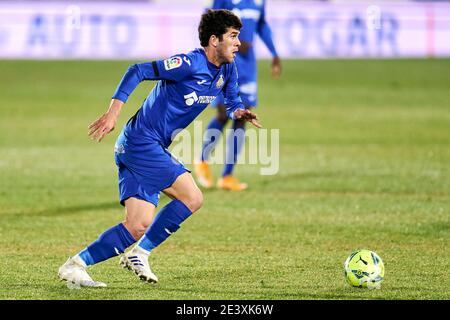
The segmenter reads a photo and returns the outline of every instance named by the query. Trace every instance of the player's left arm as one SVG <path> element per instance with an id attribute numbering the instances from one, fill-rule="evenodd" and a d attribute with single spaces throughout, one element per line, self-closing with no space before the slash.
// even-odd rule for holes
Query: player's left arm
<path id="1" fill-rule="evenodd" d="M 272 36 L 272 32 L 270 27 L 266 20 L 265 15 L 265 2 L 264 2 L 261 15 L 258 24 L 257 31 L 260 37 L 273 56 L 271 70 L 272 77 L 277 78 L 281 75 L 281 60 L 279 57 L 274 44 Z"/>
<path id="2" fill-rule="evenodd" d="M 231 66 L 232 69 L 230 77 L 224 86 L 224 90 L 223 93 L 224 97 L 224 101 L 226 108 L 226 112 L 228 117 L 233 120 L 243 120 L 247 121 L 251 123 L 258 128 L 262 127 L 258 120 L 257 115 L 249 110 L 244 108 L 245 107 L 239 94 L 237 71 L 235 63 L 234 62 Z"/>

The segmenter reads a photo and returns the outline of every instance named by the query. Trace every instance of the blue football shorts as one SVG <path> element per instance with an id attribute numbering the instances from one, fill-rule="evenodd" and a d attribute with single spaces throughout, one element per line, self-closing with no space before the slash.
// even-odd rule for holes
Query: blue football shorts
<path id="1" fill-rule="evenodd" d="M 170 187 L 181 174 L 190 171 L 165 148 L 156 142 L 141 144 L 133 150 L 133 145 L 128 142 L 120 141 L 115 145 L 115 161 L 118 168 L 119 200 L 121 204 L 124 205 L 124 201 L 130 197 L 133 197 L 147 201 L 157 206 L 159 201 L 160 191 Z"/>

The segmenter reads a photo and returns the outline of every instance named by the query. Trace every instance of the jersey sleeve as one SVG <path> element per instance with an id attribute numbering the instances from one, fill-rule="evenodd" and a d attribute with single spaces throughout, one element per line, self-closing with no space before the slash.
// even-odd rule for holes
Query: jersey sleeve
<path id="1" fill-rule="evenodd" d="M 271 53 L 273 57 L 279 56 L 278 55 L 273 42 L 271 29 L 265 18 L 265 4 L 264 2 L 260 18 L 258 22 L 257 31 L 259 35 L 263 42 Z"/>
<path id="2" fill-rule="evenodd" d="M 235 120 L 234 119 L 234 113 L 237 109 L 242 108 L 240 109 L 245 109 L 245 107 L 240 96 L 239 97 L 238 77 L 237 68 L 234 62 L 231 66 L 231 72 L 230 76 L 228 80 L 224 86 L 223 94 L 224 98 L 224 103 L 226 107 L 226 111 L 228 118 Z"/>
<path id="3" fill-rule="evenodd" d="M 136 64 L 130 66 L 125 73 L 112 98 L 126 102 L 129 96 L 142 81 L 149 80 L 157 80 L 180 81 L 192 73 L 192 63 L 190 59 L 187 55 L 181 54 L 168 58 L 168 59 Z"/>

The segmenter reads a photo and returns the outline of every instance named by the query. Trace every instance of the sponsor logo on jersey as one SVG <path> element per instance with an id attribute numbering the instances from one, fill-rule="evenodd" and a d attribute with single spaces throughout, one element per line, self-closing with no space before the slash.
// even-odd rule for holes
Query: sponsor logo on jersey
<path id="1" fill-rule="evenodd" d="M 166 70 L 169 70 L 177 68 L 181 66 L 183 62 L 183 61 L 180 56 L 177 56 L 164 60 L 164 66 Z"/>
<path id="2" fill-rule="evenodd" d="M 200 85 L 204 84 L 208 81 L 206 80 L 201 80 L 196 82 L 198 83 L 196 84 Z"/>
<path id="3" fill-rule="evenodd" d="M 203 103 L 208 104 L 212 102 L 216 97 L 217 96 L 200 96 L 199 99 L 199 103 Z"/>
<path id="4" fill-rule="evenodd" d="M 223 86 L 224 82 L 223 75 L 221 74 L 219 78 L 219 79 L 216 84 L 216 88 L 221 88 Z"/>
<path id="5" fill-rule="evenodd" d="M 184 96 L 186 105 L 191 106 L 196 102 L 198 101 L 198 97 L 195 91 L 194 91 L 189 94 L 185 95 Z"/>
<path id="6" fill-rule="evenodd" d="M 212 102 L 216 97 L 217 96 L 197 96 L 196 92 L 194 91 L 189 94 L 185 95 L 184 96 L 185 102 L 187 106 L 191 106 L 195 103 L 197 102 L 201 104 L 208 104 Z"/>

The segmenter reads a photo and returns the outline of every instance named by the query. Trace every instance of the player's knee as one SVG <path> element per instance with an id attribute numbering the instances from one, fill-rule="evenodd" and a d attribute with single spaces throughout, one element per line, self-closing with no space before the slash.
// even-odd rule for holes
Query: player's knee
<path id="1" fill-rule="evenodd" d="M 143 236 L 147 229 L 148 229 L 149 225 L 148 223 L 143 223 L 136 225 L 135 230 L 135 232 L 136 236 L 137 234 L 137 239 L 139 239 Z"/>
<path id="2" fill-rule="evenodd" d="M 150 224 L 150 220 L 130 221 L 126 220 L 124 224 L 127 229 L 133 237 L 136 240 L 141 238 L 144 234 Z"/>
<path id="3" fill-rule="evenodd" d="M 203 203 L 203 195 L 201 191 L 200 190 L 196 190 L 198 191 L 193 192 L 183 201 L 185 204 L 190 210 L 193 213 L 197 211 L 202 207 Z"/>

